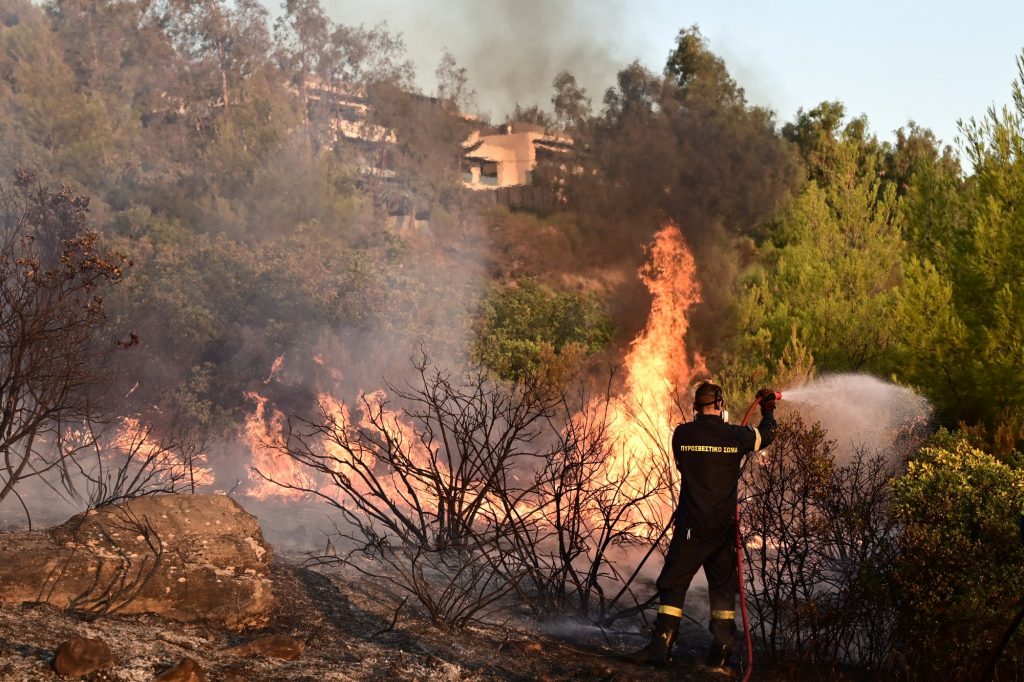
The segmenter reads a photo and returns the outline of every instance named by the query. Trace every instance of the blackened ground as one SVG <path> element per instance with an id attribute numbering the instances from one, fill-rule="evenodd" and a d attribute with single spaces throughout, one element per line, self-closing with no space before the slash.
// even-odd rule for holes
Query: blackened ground
<path id="1" fill-rule="evenodd" d="M 0 679 L 21 682 L 61 680 L 50 668 L 54 650 L 73 634 L 106 640 L 119 660 L 116 668 L 88 679 L 122 682 L 146 682 L 186 656 L 197 660 L 211 681 L 241 678 L 250 682 L 357 680 L 713 680 L 729 678 L 699 665 L 706 642 L 696 625 L 686 629 L 676 650 L 677 660 L 664 669 L 631 665 L 621 656 L 644 643 L 637 635 L 603 633 L 595 628 L 565 626 L 550 628 L 547 635 L 525 626 L 491 625 L 458 631 L 438 629 L 417 615 L 411 604 L 400 611 L 393 629 L 394 603 L 367 581 L 303 568 L 279 559 L 271 569 L 281 607 L 267 630 L 237 633 L 205 625 L 172 623 L 153 616 L 131 617 L 106 616 L 89 623 L 48 605 L 0 606 Z M 235 659 L 221 652 L 226 648 L 265 634 L 284 634 L 308 640 L 308 651 L 297 660 Z M 756 675 L 756 679 L 786 679 L 779 676 Z"/>

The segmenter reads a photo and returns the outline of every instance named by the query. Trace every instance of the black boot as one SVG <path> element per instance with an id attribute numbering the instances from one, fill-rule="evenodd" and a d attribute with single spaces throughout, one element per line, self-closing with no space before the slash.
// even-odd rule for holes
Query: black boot
<path id="1" fill-rule="evenodd" d="M 713 640 L 705 664 L 709 667 L 724 671 L 728 670 L 736 631 L 735 614 L 733 610 L 721 611 L 712 610 L 711 619 L 709 623 L 709 630 L 713 636 Z"/>
<path id="2" fill-rule="evenodd" d="M 669 662 L 672 648 L 678 636 L 678 629 L 682 618 L 659 613 L 656 618 L 650 642 L 642 649 L 630 655 L 629 659 L 635 663 L 650 664 L 665 664 Z"/>
<path id="3" fill-rule="evenodd" d="M 729 669 L 729 662 L 731 658 L 732 648 L 729 644 L 724 644 L 716 640 L 712 644 L 708 655 L 704 663 L 709 667 L 720 669 Z"/>

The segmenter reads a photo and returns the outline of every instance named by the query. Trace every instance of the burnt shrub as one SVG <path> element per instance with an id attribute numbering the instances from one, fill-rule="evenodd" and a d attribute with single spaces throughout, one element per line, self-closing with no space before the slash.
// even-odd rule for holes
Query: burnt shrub
<path id="1" fill-rule="evenodd" d="M 842 459 L 819 424 L 807 425 L 796 415 L 780 424 L 773 446 L 761 453 L 745 479 L 745 500 L 741 504 L 741 527 L 743 536 L 746 585 L 753 630 L 771 661 L 797 665 L 826 676 L 844 666 L 878 670 L 887 665 L 896 614 L 889 594 L 888 575 L 897 523 L 890 513 L 890 480 L 897 470 L 892 457 L 860 451 Z"/>

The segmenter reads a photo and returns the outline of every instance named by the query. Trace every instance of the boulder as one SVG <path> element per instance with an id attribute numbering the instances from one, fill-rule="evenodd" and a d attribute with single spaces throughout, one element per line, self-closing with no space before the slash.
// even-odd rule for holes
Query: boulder
<path id="1" fill-rule="evenodd" d="M 108 645 L 102 640 L 75 636 L 59 646 L 56 652 L 53 667 L 58 674 L 67 677 L 78 678 L 97 671 L 113 667 L 116 661 Z"/>
<path id="2" fill-rule="evenodd" d="M 223 654 L 236 657 L 255 657 L 276 658 L 286 660 L 296 660 L 306 651 L 307 641 L 284 635 L 266 635 L 244 643 L 222 650 Z"/>
<path id="3" fill-rule="evenodd" d="M 197 662 L 190 658 L 186 657 L 177 664 L 156 677 L 153 682 L 206 682 L 206 677 L 202 669 Z"/>
<path id="4" fill-rule="evenodd" d="M 264 542 L 258 521 L 230 498 L 222 495 L 162 495 L 137 498 L 123 503 L 88 511 L 48 530 L 0 534 L 0 603 L 41 602 L 94 615 L 109 613 L 154 613 L 176 621 L 210 621 L 234 629 L 265 626 L 276 604 L 269 575 L 270 547 Z"/>

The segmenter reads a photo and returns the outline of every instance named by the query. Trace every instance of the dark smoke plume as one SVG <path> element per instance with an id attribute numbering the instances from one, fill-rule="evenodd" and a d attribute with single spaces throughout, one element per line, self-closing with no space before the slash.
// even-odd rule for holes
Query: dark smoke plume
<path id="1" fill-rule="evenodd" d="M 613 84 L 616 71 L 637 56 L 637 42 L 626 38 L 623 28 L 631 8 L 629 3 L 613 0 L 568 0 L 560 3 L 537 0 L 500 1 L 484 3 L 467 0 L 454 0 L 450 2 L 409 2 L 405 0 L 382 0 L 360 7 L 337 0 L 325 3 L 326 10 L 338 21 L 347 23 L 387 21 L 391 30 L 402 32 L 412 60 L 416 63 L 421 85 L 426 91 L 433 88 L 432 72 L 446 47 L 468 71 L 480 108 L 499 120 L 512 109 L 513 103 L 549 105 L 552 79 L 562 70 L 569 68 L 598 104 L 605 88 Z"/>

